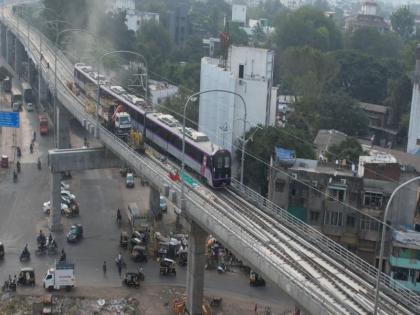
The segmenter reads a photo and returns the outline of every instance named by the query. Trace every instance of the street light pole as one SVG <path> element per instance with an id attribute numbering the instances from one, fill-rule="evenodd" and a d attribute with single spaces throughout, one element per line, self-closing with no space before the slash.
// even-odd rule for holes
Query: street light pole
<path id="1" fill-rule="evenodd" d="M 380 247 L 379 264 L 378 272 L 376 282 L 376 289 L 375 296 L 374 313 L 372 314 L 377 315 L 378 313 L 378 306 L 380 287 L 380 277 L 382 272 L 383 260 L 384 248 L 386 229 L 386 221 L 391 203 L 394 197 L 399 190 L 415 181 L 420 180 L 420 176 L 417 176 L 399 185 L 392 193 L 387 203 L 386 208 L 384 214 L 382 230 Z"/>
<path id="2" fill-rule="evenodd" d="M 245 139 L 246 126 L 247 116 L 247 106 L 245 101 L 241 95 L 235 92 L 230 91 L 221 89 L 213 89 L 211 90 L 207 90 L 198 92 L 193 94 L 189 96 L 184 106 L 183 112 L 182 145 L 182 150 L 181 173 L 181 177 L 184 175 L 185 163 L 185 138 L 186 116 L 186 112 L 189 102 L 195 97 L 199 95 L 208 93 L 217 92 L 221 92 L 231 94 L 237 96 L 241 99 L 244 109 L 244 122 L 243 135 Z M 241 170 L 241 184 L 243 180 L 244 156 L 245 146 L 243 143 L 242 147 Z M 183 209 L 184 195 L 184 180 L 181 178 L 181 209 Z"/>

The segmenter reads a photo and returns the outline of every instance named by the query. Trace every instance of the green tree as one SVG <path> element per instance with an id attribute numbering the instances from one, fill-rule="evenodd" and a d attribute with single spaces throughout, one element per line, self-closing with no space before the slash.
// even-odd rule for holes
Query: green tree
<path id="1" fill-rule="evenodd" d="M 356 50 L 360 52 L 368 54 L 378 58 L 384 57 L 391 58 L 399 58 L 403 45 L 403 44 L 400 38 L 397 34 L 389 32 L 384 33 L 380 33 L 377 29 L 369 27 L 363 27 L 355 30 L 351 32 L 347 32 L 345 38 L 345 44 L 346 48 Z"/>
<path id="2" fill-rule="evenodd" d="M 111 44 L 114 48 L 121 50 L 134 50 L 135 46 L 135 34 L 133 31 L 129 30 L 126 24 L 126 12 L 119 12 L 115 13 L 109 13 L 103 16 L 100 24 L 100 28 L 98 34 L 101 38 L 106 38 Z"/>
<path id="3" fill-rule="evenodd" d="M 244 30 L 240 28 L 239 23 L 237 23 L 232 22 L 229 26 L 229 39 L 230 44 L 242 46 L 240 45 L 248 45 L 248 41 L 249 41 L 248 35 Z"/>
<path id="4" fill-rule="evenodd" d="M 402 76 L 388 81 L 388 95 L 383 104 L 391 108 L 392 116 L 392 125 L 398 126 L 401 120 L 402 115 L 409 112 L 411 99 L 412 95 L 412 85 L 410 79 L 406 74 Z"/>
<path id="5" fill-rule="evenodd" d="M 327 156 L 329 160 L 333 160 L 337 159 L 349 161 L 351 163 L 358 163 L 359 157 L 364 154 L 364 152 L 360 144 L 356 138 L 350 137 L 338 144 L 330 147 Z"/>
<path id="6" fill-rule="evenodd" d="M 341 47 L 341 34 L 339 30 L 332 19 L 328 18 L 320 11 L 308 6 L 304 6 L 297 10 L 292 12 L 284 13 L 281 18 L 277 21 L 276 30 L 274 37 L 278 49 L 283 50 L 291 46 L 309 46 L 324 51 L 334 50 Z"/>
<path id="7" fill-rule="evenodd" d="M 162 69 L 165 62 L 171 55 L 173 45 L 168 33 L 166 29 L 161 25 L 154 22 L 148 22 L 143 25 L 141 31 L 137 36 L 136 43 L 136 50 L 147 58 L 149 68 L 153 71 L 159 73 Z"/>
<path id="8" fill-rule="evenodd" d="M 342 91 L 338 91 L 328 95 L 324 95 L 320 98 L 318 107 L 319 109 L 318 129 L 322 128 L 325 129 L 334 129 L 339 130 L 351 136 L 363 136 L 367 134 L 368 130 L 368 120 L 366 114 L 358 107 L 353 99 Z"/>
<path id="9" fill-rule="evenodd" d="M 295 150 L 297 157 L 304 158 L 314 158 L 313 146 L 310 144 L 312 139 L 301 130 L 288 126 L 284 128 L 268 127 L 263 128 L 261 126 L 250 129 L 246 134 L 246 138 L 252 136 L 252 140 L 248 142 L 246 146 L 245 169 L 247 170 L 244 174 L 244 182 L 259 191 L 266 196 L 268 187 L 267 178 L 267 171 L 271 156 L 275 147 L 280 146 L 284 148 Z M 241 151 L 239 148 L 236 153 L 239 161 L 241 157 Z"/>
<path id="10" fill-rule="evenodd" d="M 249 7 L 247 10 L 247 14 L 250 19 L 257 19 L 266 18 L 270 21 L 275 21 L 281 14 L 287 10 L 285 6 L 280 3 L 280 1 L 276 0 L 264 0 L 266 1 L 261 1 L 257 6 L 253 7 Z"/>
<path id="11" fill-rule="evenodd" d="M 414 30 L 415 14 L 411 12 L 409 8 L 407 6 L 403 6 L 391 15 L 390 20 L 391 18 L 391 23 L 393 30 L 397 32 L 402 38 L 406 40 L 410 38 L 412 35 Z"/>
<path id="12" fill-rule="evenodd" d="M 341 67 L 335 79 L 335 85 L 337 89 L 342 89 L 351 96 L 356 99 L 361 101 L 375 103 L 381 103 L 386 96 L 387 86 L 387 69 L 378 60 L 371 56 L 354 51 L 344 50 L 340 50 L 330 54 L 332 55 Z"/>
<path id="13" fill-rule="evenodd" d="M 326 87 L 338 72 L 338 65 L 334 59 L 318 50 L 307 46 L 303 47 L 290 47 L 283 52 L 280 58 L 280 67 L 279 72 L 281 77 L 281 81 L 283 89 L 287 90 L 293 94 L 299 96 L 308 96 L 317 98 L 323 93 L 325 92 Z"/>

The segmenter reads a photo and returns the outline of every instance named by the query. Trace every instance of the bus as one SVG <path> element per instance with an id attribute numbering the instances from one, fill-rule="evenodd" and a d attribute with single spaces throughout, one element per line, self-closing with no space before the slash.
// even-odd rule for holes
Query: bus
<path id="1" fill-rule="evenodd" d="M 19 111 L 21 110 L 22 102 L 22 94 L 18 88 L 12 87 L 11 94 L 11 106 L 14 112 L 15 111 Z"/>

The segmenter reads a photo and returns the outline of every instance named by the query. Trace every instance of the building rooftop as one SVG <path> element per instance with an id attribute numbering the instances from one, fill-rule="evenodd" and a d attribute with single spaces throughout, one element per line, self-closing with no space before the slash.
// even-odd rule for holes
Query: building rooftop
<path id="1" fill-rule="evenodd" d="M 314 173 L 325 174 L 335 176 L 355 177 L 352 172 L 351 169 L 346 166 L 341 165 L 337 165 L 333 163 L 327 163 L 316 160 L 302 159 L 297 159 L 293 166 L 289 168 L 292 171 L 302 171 Z"/>
<path id="2" fill-rule="evenodd" d="M 416 171 L 420 173 L 420 154 L 418 155 L 414 155 L 401 151 L 389 149 L 390 150 L 387 150 L 388 154 L 389 154 L 396 158 L 397 161 L 402 165 L 409 166 L 413 167 Z M 374 149 L 378 150 L 379 153 L 379 151 L 384 149 L 385 148 L 375 146 Z"/>
<path id="3" fill-rule="evenodd" d="M 347 138 L 346 134 L 337 130 L 332 129 L 330 130 L 319 130 L 314 142 L 315 145 L 320 152 L 324 151 L 324 152 L 328 151 L 330 146 L 335 145 L 340 143 Z"/>
<path id="4" fill-rule="evenodd" d="M 384 114 L 388 111 L 388 107 L 382 105 L 372 104 L 371 103 L 359 102 L 359 107 L 367 111 L 379 113 Z"/>
<path id="5" fill-rule="evenodd" d="M 392 232 L 393 241 L 393 245 L 396 246 L 415 249 L 419 249 L 420 251 L 420 233 L 412 230 L 400 231 L 396 230 Z"/>

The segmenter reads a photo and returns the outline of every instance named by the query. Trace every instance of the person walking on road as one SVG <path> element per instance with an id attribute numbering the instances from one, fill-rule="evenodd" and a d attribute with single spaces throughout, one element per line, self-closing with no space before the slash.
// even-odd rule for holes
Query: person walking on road
<path id="1" fill-rule="evenodd" d="M 107 269 L 106 262 L 107 261 L 104 261 L 102 267 L 103 273 L 105 277 Z"/>
<path id="2" fill-rule="evenodd" d="M 33 134 L 33 142 L 37 141 L 36 140 L 36 131 L 34 131 Z"/>

